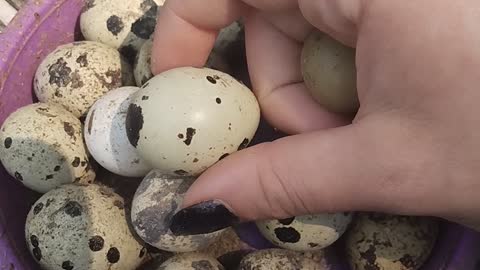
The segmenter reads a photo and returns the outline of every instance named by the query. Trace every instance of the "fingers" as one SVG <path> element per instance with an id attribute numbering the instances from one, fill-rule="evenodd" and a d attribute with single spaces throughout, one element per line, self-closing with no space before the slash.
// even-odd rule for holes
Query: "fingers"
<path id="1" fill-rule="evenodd" d="M 228 209 L 242 220 L 278 219 L 307 214 L 346 211 L 372 211 L 402 214 L 425 214 L 446 204 L 444 197 L 440 198 L 434 196 L 441 193 L 443 181 L 435 181 L 438 185 L 428 181 L 434 175 L 430 169 L 436 165 L 431 156 L 432 152 L 425 142 L 416 140 L 419 133 L 384 122 L 386 129 L 379 126 L 375 122 L 374 127 L 362 123 L 318 132 L 287 137 L 268 144 L 263 144 L 238 152 L 223 160 L 206 172 L 195 182 L 186 195 L 184 206 L 189 206 L 208 201 L 222 202 Z"/>
<path id="2" fill-rule="evenodd" d="M 272 125 L 290 134 L 301 133 L 326 128 L 341 126 L 349 123 L 348 119 L 334 114 L 322 108 L 312 99 L 303 82 L 300 64 L 302 44 L 294 39 L 286 35 L 263 17 L 262 13 L 255 13 L 248 17 L 246 25 L 247 54 L 249 70 L 253 87 L 262 108 L 263 113 Z M 283 28 L 287 31 L 299 30 L 297 33 L 306 33 L 308 28 L 300 23 L 294 23 Z M 276 20 L 276 16 L 270 16 L 271 20 Z M 289 21 L 299 21 L 293 19 Z"/>

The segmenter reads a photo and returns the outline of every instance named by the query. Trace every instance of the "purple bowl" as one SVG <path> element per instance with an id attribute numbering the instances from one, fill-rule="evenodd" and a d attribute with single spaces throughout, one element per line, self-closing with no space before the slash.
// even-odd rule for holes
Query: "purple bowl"
<path id="1" fill-rule="evenodd" d="M 78 17 L 83 5 L 83 0 L 32 0 L 16 17 L 7 29 L 0 36 L 0 125 L 11 112 L 20 107 L 35 101 L 32 92 L 32 84 L 35 71 L 41 60 L 59 45 L 74 41 L 78 36 Z M 22 270 L 39 269 L 31 257 L 24 239 L 24 223 L 30 207 L 39 195 L 28 190 L 16 182 L 0 166 L 0 270 Z M 455 224 L 443 223 L 440 237 L 430 259 L 421 270 L 469 270 L 480 269 L 479 259 L 480 251 L 480 234 Z M 259 235 L 255 228 L 247 225 L 238 229 L 239 235 L 249 244 L 260 248 L 269 246 Z M 347 269 L 339 258 L 336 269 Z"/>

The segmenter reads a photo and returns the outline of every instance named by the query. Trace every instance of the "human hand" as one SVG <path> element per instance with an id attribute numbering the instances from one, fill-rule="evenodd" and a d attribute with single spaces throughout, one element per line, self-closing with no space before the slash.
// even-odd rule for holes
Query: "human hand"
<path id="1" fill-rule="evenodd" d="M 213 45 L 218 31 L 240 17 L 245 19 L 248 66 L 254 91 L 260 103 L 264 116 L 276 127 L 292 135 L 275 141 L 254 146 L 231 155 L 203 173 L 186 194 L 184 206 L 188 208 L 177 215 L 177 222 L 206 218 L 211 221 L 207 228 L 182 227 L 182 233 L 198 233 L 219 229 L 237 221 L 230 211 L 242 220 L 277 219 L 308 214 L 345 211 L 373 211 L 400 214 L 438 216 L 470 226 L 480 225 L 480 129 L 476 118 L 480 113 L 479 99 L 480 37 L 478 30 L 480 4 L 472 0 L 457 1 L 437 0 L 402 1 L 317 0 L 219 0 L 201 1 L 193 0 L 169 0 L 160 12 L 154 44 L 152 69 L 155 74 L 180 66 L 203 66 Z M 356 48 L 357 88 L 361 106 L 353 121 L 326 111 L 311 98 L 304 86 L 300 69 L 300 54 L 303 41 L 314 26 L 345 44 Z M 209 207 L 214 206 L 220 201 L 227 207 L 216 206 L 217 212 L 206 212 Z"/>

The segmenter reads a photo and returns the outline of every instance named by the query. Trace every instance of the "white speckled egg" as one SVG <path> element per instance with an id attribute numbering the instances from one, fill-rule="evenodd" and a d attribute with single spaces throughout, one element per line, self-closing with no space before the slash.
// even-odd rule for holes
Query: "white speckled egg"
<path id="1" fill-rule="evenodd" d="M 96 101 L 89 111 L 85 120 L 86 126 L 84 130 L 85 141 L 90 153 L 99 164 L 108 170 L 116 174 L 129 177 L 144 177 L 150 170 L 150 166 L 144 162 L 135 149 L 129 142 L 126 133 L 125 120 L 128 107 L 129 107 L 131 95 L 136 92 L 139 88 L 135 87 L 123 87 L 111 91 Z"/>
<path id="2" fill-rule="evenodd" d="M 314 259 L 311 254 L 307 254 L 290 250 L 278 249 L 266 249 L 264 250 L 260 250 L 249 254 L 244 257 L 240 263 L 238 270 L 280 270 L 291 269 L 314 270 L 327 270 L 331 269 L 325 257 L 316 255 L 317 259 Z"/>
<path id="3" fill-rule="evenodd" d="M 132 67 L 124 61 L 119 52 L 112 48 L 100 43 L 87 41 L 81 41 L 60 46 L 46 57 L 41 63 L 36 72 L 34 83 L 34 87 L 36 95 L 41 102 L 57 103 L 62 105 L 77 117 L 83 117 L 94 102 L 110 90 L 126 85 L 133 85 Z"/>
<path id="4" fill-rule="evenodd" d="M 25 234 L 31 254 L 43 269 L 57 270 L 106 270 L 135 269 L 144 261 L 147 251 L 136 239 L 130 229 L 126 219 L 123 199 L 108 188 L 95 184 L 87 186 L 67 185 L 55 189 L 47 193 L 38 200 L 29 212 L 26 224 Z"/>
<path id="5" fill-rule="evenodd" d="M 302 53 L 302 74 L 307 88 L 318 103 L 331 111 L 341 113 L 354 113 L 359 109 L 359 104 L 356 83 L 355 49 L 348 47 L 333 39 L 327 35 L 317 31 L 313 31 L 305 41 Z"/>
<path id="6" fill-rule="evenodd" d="M 151 57 L 153 44 L 153 40 L 150 39 L 144 43 L 137 55 L 134 62 L 134 75 L 136 82 L 137 86 L 141 87 L 150 79 L 153 77 L 151 69 Z"/>
<path id="7" fill-rule="evenodd" d="M 144 241 L 157 248 L 163 250 L 175 252 L 187 252 L 200 250 L 207 247 L 219 238 L 222 234 L 224 230 L 207 234 L 203 234 L 188 236 L 175 236 L 169 229 L 171 219 L 181 208 L 184 195 L 195 179 L 191 177 L 178 177 L 165 175 L 155 170 L 147 175 L 138 188 L 134 197 L 131 214 L 132 223 L 137 233 Z"/>
<path id="8" fill-rule="evenodd" d="M 345 235 L 347 256 L 349 263 L 353 270 L 387 269 L 390 270 L 413 270 L 420 269 L 428 258 L 436 240 L 439 229 L 437 221 L 432 218 L 388 215 L 376 213 L 364 213 L 358 215 L 351 228 Z"/>
<path id="9" fill-rule="evenodd" d="M 131 144 L 136 147 L 140 155 L 156 169 L 168 174 L 175 173 L 179 175 L 198 175 L 219 160 L 229 154 L 247 147 L 259 126 L 260 112 L 259 105 L 253 93 L 245 86 L 229 75 L 212 69 L 186 67 L 169 70 L 156 76 L 144 85 L 142 89 L 135 93 L 128 111 L 126 121 L 128 138 Z"/>
<path id="10" fill-rule="evenodd" d="M 221 30 L 219 34 L 205 66 L 206 67 L 224 72 L 230 74 L 233 72 L 232 64 L 238 64 L 233 62 L 237 59 L 231 59 L 236 52 L 231 50 L 239 49 L 234 46 L 236 42 L 245 42 L 241 37 L 243 26 L 240 22 L 234 22 L 234 23 Z M 136 57 L 134 64 L 134 74 L 137 85 L 140 87 L 153 77 L 151 69 L 151 57 L 153 42 L 152 38 L 144 43 Z"/>
<path id="11" fill-rule="evenodd" d="M 80 27 L 83 34 L 87 40 L 100 42 L 120 50 L 120 52 L 130 60 L 134 59 L 136 54 L 140 49 L 144 42 L 151 37 L 155 29 L 158 9 L 164 4 L 165 0 L 89 0 L 87 1 L 80 17 Z"/>
<path id="12" fill-rule="evenodd" d="M 164 262 L 158 267 L 154 270 L 224 270 L 225 268 L 221 265 L 219 261 L 209 255 L 196 252 L 191 253 L 187 253 L 179 254 L 171 258 Z"/>
<path id="13" fill-rule="evenodd" d="M 76 117 L 59 105 L 39 103 L 25 106 L 12 113 L 3 124 L 0 133 L 0 159 L 3 165 L 10 175 L 27 187 L 37 192 L 44 193 L 62 184 L 75 183 L 91 183 L 95 177 L 95 173 L 91 168 L 87 152 L 82 135 L 82 125 Z"/>
<path id="14" fill-rule="evenodd" d="M 352 219 L 352 214 L 348 213 L 334 213 L 328 214 L 309 215 L 279 220 L 256 221 L 256 224 L 263 236 L 277 246 L 287 249 L 299 251 L 309 251 L 322 249 L 332 244 L 340 238 L 346 230 Z"/>

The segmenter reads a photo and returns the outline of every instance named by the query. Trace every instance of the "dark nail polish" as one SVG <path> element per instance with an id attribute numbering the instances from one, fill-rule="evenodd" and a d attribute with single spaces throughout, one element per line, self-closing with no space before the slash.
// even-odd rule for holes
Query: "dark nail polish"
<path id="1" fill-rule="evenodd" d="M 208 201 L 206 202 L 200 203 L 184 209 L 173 216 L 170 228 L 173 234 L 178 236 L 183 235 L 191 235 L 211 233 L 231 226 L 235 224 L 239 223 L 239 218 L 231 212 L 222 204 L 218 201 Z"/>

